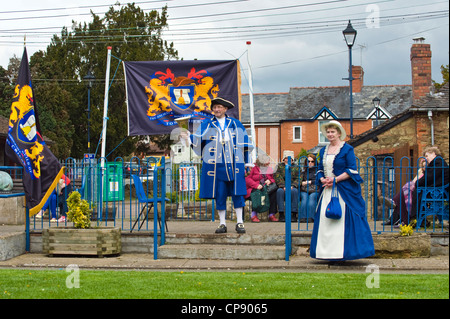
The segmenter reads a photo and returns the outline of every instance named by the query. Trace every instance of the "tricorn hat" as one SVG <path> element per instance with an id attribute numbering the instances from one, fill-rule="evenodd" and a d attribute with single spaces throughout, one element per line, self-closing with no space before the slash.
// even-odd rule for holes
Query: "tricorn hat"
<path id="1" fill-rule="evenodd" d="M 234 107 L 234 104 L 231 102 L 222 98 L 218 98 L 220 97 L 213 99 L 211 102 L 211 108 L 212 110 L 213 106 L 219 104 L 230 109 Z"/>

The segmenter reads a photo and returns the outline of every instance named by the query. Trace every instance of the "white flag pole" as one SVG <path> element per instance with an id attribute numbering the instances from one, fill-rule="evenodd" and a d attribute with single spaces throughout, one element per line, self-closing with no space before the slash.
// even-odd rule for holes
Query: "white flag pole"
<path id="1" fill-rule="evenodd" d="M 247 41 L 246 44 L 248 45 L 247 56 L 248 65 L 249 73 L 248 82 L 249 80 L 249 97 L 250 111 L 251 133 L 251 137 L 253 141 L 255 148 L 254 147 L 251 153 L 251 164 L 255 163 L 256 159 L 256 135 L 255 131 L 254 114 L 253 92 L 253 87 L 252 72 L 250 60 L 250 49 L 251 41 Z"/>
<path id="2" fill-rule="evenodd" d="M 111 53 L 112 47 L 108 45 L 107 50 L 108 50 L 107 57 L 107 63 L 105 81 L 104 109 L 103 121 L 102 134 L 101 162 L 101 168 L 100 166 L 101 173 L 99 177 L 101 178 L 99 194 L 99 198 L 97 214 L 97 218 L 100 219 L 102 218 L 103 210 L 103 205 L 104 187 L 108 187 L 107 186 L 104 179 L 106 167 L 105 166 L 105 160 L 106 154 L 105 156 L 106 146 L 106 137 L 108 114 L 108 103 L 109 91 L 110 73 Z"/>
<path id="3" fill-rule="evenodd" d="M 108 116 L 108 103 L 109 89 L 110 75 L 111 53 L 112 47 L 108 45 L 107 50 L 108 50 L 107 57 L 107 65 L 106 70 L 105 85 L 104 106 L 103 124 L 102 133 L 102 138 L 101 159 L 101 166 L 103 170 L 105 167 L 104 163 L 105 159 L 106 143 L 106 136 Z"/>

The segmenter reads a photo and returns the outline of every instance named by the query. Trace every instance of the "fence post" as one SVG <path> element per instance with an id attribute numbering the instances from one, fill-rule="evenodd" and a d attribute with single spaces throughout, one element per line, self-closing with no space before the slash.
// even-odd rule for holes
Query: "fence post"
<path id="1" fill-rule="evenodd" d="M 288 162 L 285 168 L 285 260 L 288 261 L 291 253 L 291 244 L 292 246 L 291 237 L 291 156 L 288 157 Z"/>
<path id="2" fill-rule="evenodd" d="M 25 203 L 26 207 L 25 211 L 26 217 L 25 215 L 26 225 L 26 252 L 30 253 L 30 224 L 29 209 L 27 203 Z"/>
<path id="3" fill-rule="evenodd" d="M 157 202 L 158 194 L 158 182 L 157 184 L 158 178 L 158 169 L 156 161 L 155 164 L 153 171 L 153 193 L 154 207 L 153 205 L 154 213 L 153 237 L 154 243 L 154 260 L 157 260 L 158 252 L 157 254 L 158 246 L 158 200 Z"/>
<path id="4" fill-rule="evenodd" d="M 165 244 L 165 207 L 166 182 L 165 161 L 165 157 L 161 157 L 161 209 L 161 245 Z M 154 183 L 155 185 L 155 180 Z"/>

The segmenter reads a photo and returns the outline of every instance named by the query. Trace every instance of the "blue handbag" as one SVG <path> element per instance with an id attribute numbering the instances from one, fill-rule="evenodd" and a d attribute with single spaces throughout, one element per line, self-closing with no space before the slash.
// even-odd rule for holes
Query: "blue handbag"
<path id="1" fill-rule="evenodd" d="M 334 219 L 340 219 L 342 216 L 342 211 L 341 206 L 339 201 L 338 192 L 336 184 L 336 180 L 334 178 L 333 183 L 333 185 L 332 190 L 331 199 L 326 209 L 326 211 L 325 215 L 327 218 Z"/>

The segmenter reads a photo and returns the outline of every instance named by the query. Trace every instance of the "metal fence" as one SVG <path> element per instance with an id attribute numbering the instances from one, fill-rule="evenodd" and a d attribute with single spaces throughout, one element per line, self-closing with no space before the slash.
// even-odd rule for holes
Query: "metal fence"
<path id="1" fill-rule="evenodd" d="M 66 220 L 61 220 L 59 216 L 64 216 L 67 209 L 64 200 L 72 190 L 78 190 L 90 204 L 93 211 L 92 220 L 94 225 L 111 226 L 118 226 L 125 231 L 153 231 L 155 227 L 153 212 L 138 196 L 132 175 L 138 175 L 145 191 L 146 197 L 164 199 L 163 204 L 160 200 L 156 206 L 159 213 L 165 215 L 163 220 L 202 220 L 215 221 L 216 213 L 213 200 L 204 200 L 199 198 L 201 163 L 185 163 L 179 164 L 158 162 L 159 159 L 151 158 L 145 162 L 133 157 L 129 162 L 119 158 L 109 162 L 105 161 L 102 169 L 102 161 L 85 162 L 69 158 L 62 163 L 66 168 L 66 175 L 71 181 L 71 187 L 67 187 L 58 195 L 57 220 L 53 222 L 46 214 L 43 218 L 31 217 L 31 229 L 40 229 L 44 227 L 65 226 L 70 222 Z M 411 200 L 416 195 L 415 202 L 419 201 L 419 194 L 411 187 L 406 190 L 401 188 L 406 184 L 410 186 L 419 169 L 421 158 L 415 163 L 411 163 L 410 158 L 402 158 L 399 166 L 394 166 L 394 159 L 388 156 L 381 161 L 371 157 L 364 163 L 358 162 L 358 170 L 364 182 L 361 186 L 366 206 L 366 216 L 373 231 L 378 233 L 385 232 L 398 232 L 397 219 L 404 220 L 414 225 L 416 231 L 437 232 L 448 231 L 448 226 L 439 214 L 430 217 L 420 224 L 413 224 L 420 209 L 419 205 L 415 206 L 416 211 L 408 213 L 401 204 L 398 209 L 399 215 L 394 218 L 394 209 L 388 204 L 388 200 L 403 192 L 403 197 Z M 299 219 L 291 225 L 292 231 L 312 231 L 314 222 L 310 219 L 303 220 Z M 440 200 L 443 212 L 448 216 L 448 194 Z M 300 174 L 307 165 L 306 156 L 297 161 Z M 251 210 L 251 202 L 246 200 L 245 217 L 248 221 Z M 227 218 L 234 219 L 230 201 Z M 301 192 L 298 192 L 298 212 L 301 208 Z"/>

